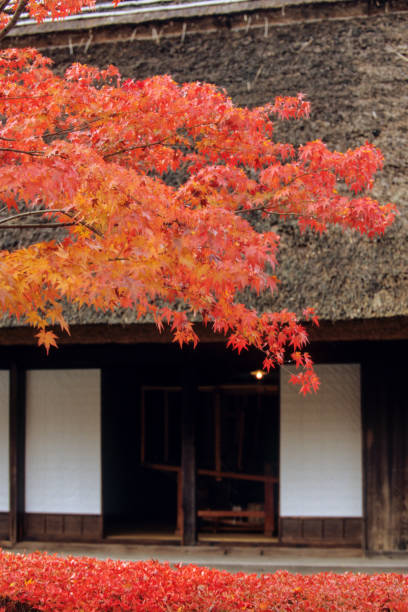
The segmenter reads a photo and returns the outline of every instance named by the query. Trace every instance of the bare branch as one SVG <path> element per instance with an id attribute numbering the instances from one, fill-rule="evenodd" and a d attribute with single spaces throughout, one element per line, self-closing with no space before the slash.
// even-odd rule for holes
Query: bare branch
<path id="1" fill-rule="evenodd" d="M 128 148 L 122 149 L 115 152 L 104 155 L 104 159 L 105 159 L 121 154 L 125 153 L 130 152 L 137 149 L 142 149 L 160 145 L 164 143 L 171 138 L 177 135 L 177 130 L 173 133 L 160 140 L 133 146 Z M 184 128 L 187 130 L 191 130 L 196 128 L 210 126 L 208 125 L 216 126 L 221 121 L 213 121 L 186 127 Z"/>
<path id="2" fill-rule="evenodd" d="M 45 210 L 37 210 L 27 211 L 19 213 L 0 219 L 0 225 L 7 223 L 16 219 L 34 215 L 38 215 L 51 214 L 57 213 L 64 214 L 70 216 L 66 211 L 58 209 L 52 210 L 47 209 Z"/>
<path id="3" fill-rule="evenodd" d="M 139 145 L 135 145 L 131 147 L 119 150 L 115 152 L 104 155 L 103 158 L 105 159 L 118 155 L 125 153 L 130 152 L 137 149 L 142 149 L 160 145 L 161 144 L 165 143 L 170 137 L 171 136 L 168 136 L 163 139 L 158 141 L 143 144 Z"/>
<path id="4" fill-rule="evenodd" d="M 74 219 L 76 224 L 82 226 L 86 228 L 93 233 L 94 233 L 100 237 L 103 238 L 103 233 L 98 230 L 92 225 L 82 220 L 77 220 L 75 219 L 75 215 L 68 212 L 62 211 L 63 213 L 69 217 Z"/>
<path id="5" fill-rule="evenodd" d="M 22 225 L 15 224 L 5 225 L 1 225 L 0 230 L 7 229 L 42 229 L 57 228 L 78 225 L 78 223 L 74 222 L 68 222 L 66 223 L 61 223 L 39 224 L 20 224 Z"/>
<path id="6" fill-rule="evenodd" d="M 44 154 L 43 152 L 39 151 L 39 152 L 23 150 L 16 149 L 4 147 L 0 147 L 0 152 L 9 152 L 19 154 L 25 154 L 37 157 L 43 156 Z"/>
<path id="7" fill-rule="evenodd" d="M 26 5 L 27 0 L 19 0 L 18 4 L 12 17 L 10 20 L 0 33 L 0 42 L 14 26 L 17 22 L 20 16 L 24 10 Z"/>
<path id="8" fill-rule="evenodd" d="M 304 214 L 296 212 L 288 211 L 275 210 L 271 209 L 271 203 L 262 205 L 247 209 L 235 210 L 234 212 L 237 214 L 241 214 L 255 212 L 264 211 L 270 214 L 275 214 L 280 215 L 285 217 L 288 216 L 300 217 L 302 218 L 319 219 L 315 216 L 310 214 Z"/>
<path id="9" fill-rule="evenodd" d="M 88 129 L 90 126 L 90 124 L 105 120 L 106 117 L 98 117 L 93 119 L 89 119 L 86 123 L 81 126 L 74 128 L 69 128 L 57 130 L 48 134 L 44 134 L 43 136 L 35 136 L 38 138 L 50 139 L 56 136 L 72 133 L 79 132 Z M 115 116 L 119 113 L 113 113 L 107 117 L 110 118 Z"/>
<path id="10" fill-rule="evenodd" d="M 63 214 L 74 220 L 73 223 L 64 223 L 48 224 L 47 227 L 54 225 L 57 227 L 62 227 L 72 225 L 80 225 L 86 228 L 100 237 L 103 237 L 103 234 L 93 226 L 85 221 L 81 220 L 75 218 L 75 214 L 61 209 L 47 209 L 45 210 L 37 210 L 27 211 L 6 217 L 4 219 L 0 219 L 0 229 L 6 226 L 6 224 L 17 219 L 33 215 L 58 214 Z M 7 228 L 16 228 L 17 225 L 12 224 Z M 45 228 L 46 224 L 39 224 L 38 227 Z M 29 227 L 28 225 L 24 225 L 23 228 Z"/>
<path id="11" fill-rule="evenodd" d="M 0 96 L 0 100 L 9 100 L 28 99 L 39 99 L 43 97 L 47 97 L 51 95 L 53 95 L 49 93 L 39 94 L 41 95 L 31 96 Z"/>

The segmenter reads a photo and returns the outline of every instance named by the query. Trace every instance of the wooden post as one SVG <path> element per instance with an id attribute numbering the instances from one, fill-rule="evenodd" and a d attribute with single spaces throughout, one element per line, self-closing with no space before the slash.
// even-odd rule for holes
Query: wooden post
<path id="1" fill-rule="evenodd" d="M 140 463 L 143 465 L 145 462 L 146 457 L 145 456 L 146 451 L 145 448 L 146 441 L 145 430 L 145 391 L 142 387 L 141 391 L 140 418 L 141 443 L 140 441 Z"/>
<path id="2" fill-rule="evenodd" d="M 215 471 L 220 473 L 222 469 L 221 448 L 221 404 L 220 391 L 216 390 L 214 397 L 214 413 L 215 435 Z M 221 478 L 217 478 L 216 481 L 221 481 Z"/>
<path id="3" fill-rule="evenodd" d="M 243 450 L 244 446 L 245 426 L 245 410 L 247 405 L 248 395 L 243 395 L 242 402 L 239 407 L 239 429 L 238 450 L 237 467 L 238 471 L 241 471 L 243 467 Z"/>
<path id="4" fill-rule="evenodd" d="M 374 355 L 362 365 L 362 403 L 364 487 L 365 530 L 363 544 L 368 551 L 376 553 L 406 551 L 408 547 L 408 429 L 407 402 L 405 396 L 405 384 L 406 368 L 401 347 L 401 361 L 387 360 L 383 354 Z M 361 534 L 356 523 L 354 538 L 357 543 Z"/>
<path id="5" fill-rule="evenodd" d="M 180 536 L 183 542 L 184 524 L 183 501 L 183 484 L 182 471 L 180 468 L 177 472 L 177 523 L 176 534 Z"/>
<path id="6" fill-rule="evenodd" d="M 168 396 L 168 392 L 166 389 L 164 392 L 164 435 L 164 463 L 167 463 L 169 459 L 169 411 Z"/>
<path id="7" fill-rule="evenodd" d="M 13 363 L 10 370 L 9 437 L 10 500 L 9 523 L 9 539 L 12 546 L 20 539 L 22 539 L 22 519 L 24 511 L 25 475 L 25 374 Z"/>
<path id="8" fill-rule="evenodd" d="M 264 487 L 264 503 L 265 519 L 264 526 L 264 535 L 270 537 L 273 535 L 274 529 L 274 497 L 273 482 L 265 480 Z M 266 462 L 265 465 L 265 475 L 272 475 L 272 467 L 270 463 Z"/>
<path id="9" fill-rule="evenodd" d="M 183 375 L 182 402 L 182 449 L 181 472 L 182 502 L 183 517 L 182 544 L 188 546 L 195 545 L 197 537 L 196 510 L 196 458 L 195 435 L 196 416 L 197 388 L 195 380 L 195 374 L 190 364 L 185 363 Z"/>

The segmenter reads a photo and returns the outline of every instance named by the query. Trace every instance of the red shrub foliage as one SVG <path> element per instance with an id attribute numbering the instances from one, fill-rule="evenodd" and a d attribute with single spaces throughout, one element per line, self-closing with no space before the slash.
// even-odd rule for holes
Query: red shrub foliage
<path id="1" fill-rule="evenodd" d="M 408 576 L 389 574 L 370 575 L 347 573 L 343 574 L 323 573 L 310 576 L 295 575 L 284 571 L 259 576 L 240 573 L 236 574 L 190 565 L 172 567 L 168 564 L 155 561 L 144 562 L 102 561 L 90 558 L 62 558 L 42 553 L 35 553 L 27 555 L 12 554 L 0 551 L 0 612 L 37 610 L 46 611 L 118 612 L 123 611 L 157 612 L 161 611 L 188 612 L 271 611 L 288 612 L 355 611 L 408 612 Z"/>

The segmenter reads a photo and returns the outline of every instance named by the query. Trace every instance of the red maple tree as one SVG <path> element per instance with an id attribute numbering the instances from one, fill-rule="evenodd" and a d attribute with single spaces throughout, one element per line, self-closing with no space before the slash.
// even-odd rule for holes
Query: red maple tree
<path id="1" fill-rule="evenodd" d="M 330 223 L 371 235 L 383 232 L 393 219 L 396 211 L 392 204 L 381 205 L 367 194 L 383 161 L 381 152 L 370 143 L 343 153 L 329 150 L 319 139 L 297 147 L 273 140 L 273 119 L 302 119 L 309 115 L 309 103 L 300 95 L 252 109 L 238 108 L 224 92 L 207 83 L 176 84 L 169 76 L 156 76 L 143 81 L 123 80 L 114 66 L 103 70 L 79 64 L 72 65 L 61 78 L 51 71 L 51 61 L 33 49 L 6 49 L 0 52 L 0 200 L 5 204 L 0 219 L 0 229 L 35 227 L 65 229 L 65 236 L 0 253 L 0 309 L 38 328 L 38 341 L 48 349 L 57 342 L 50 325 L 69 330 L 63 314 L 63 301 L 108 310 L 122 307 L 136 309 L 138 315 L 151 314 L 160 330 L 165 322 L 171 326 L 176 342 L 198 342 L 191 318 L 194 314 L 228 337 L 228 344 L 239 351 L 252 345 L 264 353 L 263 367 L 268 370 L 291 359 L 300 370 L 291 380 L 300 384 L 302 393 L 317 388 L 318 381 L 306 348 L 307 334 L 298 317 L 317 321 L 313 309 L 297 314 L 290 312 L 258 312 L 238 298 L 241 291 L 276 291 L 278 278 L 274 275 L 279 237 L 274 231 L 257 232 L 250 215 L 296 217 L 302 230 L 308 226 L 321 233 Z M 5 34 L 25 7 L 39 22 L 49 15 L 57 18 L 79 10 L 85 3 L 78 1 L 3 0 L 0 20 Z"/>

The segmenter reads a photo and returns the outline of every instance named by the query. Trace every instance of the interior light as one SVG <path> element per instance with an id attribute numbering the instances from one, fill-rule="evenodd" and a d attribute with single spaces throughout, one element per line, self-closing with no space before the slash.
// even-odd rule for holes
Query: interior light
<path id="1" fill-rule="evenodd" d="M 256 370 L 251 372 L 251 375 L 258 380 L 262 380 L 265 375 L 265 372 L 261 370 Z"/>

